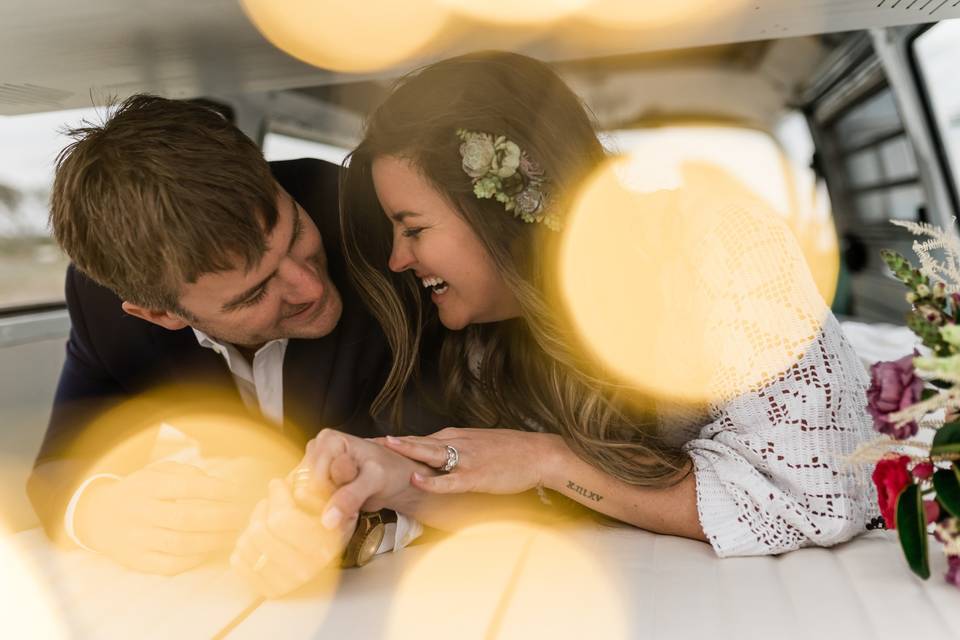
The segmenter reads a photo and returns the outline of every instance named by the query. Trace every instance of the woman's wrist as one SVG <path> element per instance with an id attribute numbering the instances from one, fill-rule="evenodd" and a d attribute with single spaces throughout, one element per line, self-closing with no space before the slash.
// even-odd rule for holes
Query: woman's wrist
<path id="1" fill-rule="evenodd" d="M 543 440 L 537 450 L 535 459 L 538 467 L 537 474 L 540 486 L 557 491 L 562 482 L 560 478 L 564 468 L 568 466 L 568 457 L 572 453 L 561 436 L 554 434 L 534 434 Z"/>

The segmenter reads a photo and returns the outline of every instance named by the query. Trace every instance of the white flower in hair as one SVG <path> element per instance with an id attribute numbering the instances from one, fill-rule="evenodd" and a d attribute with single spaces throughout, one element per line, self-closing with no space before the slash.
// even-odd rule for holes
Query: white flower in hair
<path id="1" fill-rule="evenodd" d="M 481 178 L 489 172 L 495 159 L 496 153 L 491 135 L 480 134 L 466 138 L 460 147 L 463 169 L 471 178 Z"/>
<path id="2" fill-rule="evenodd" d="M 464 172 L 472 179 L 475 195 L 481 199 L 494 199 L 504 205 L 504 209 L 525 222 L 532 223 L 543 223 L 552 230 L 559 231 L 561 222 L 555 213 L 545 213 L 548 203 L 546 194 L 543 188 L 547 181 L 541 168 L 517 144 L 503 136 L 495 137 L 488 133 L 458 129 L 456 133 L 462 142 L 459 149 Z"/>

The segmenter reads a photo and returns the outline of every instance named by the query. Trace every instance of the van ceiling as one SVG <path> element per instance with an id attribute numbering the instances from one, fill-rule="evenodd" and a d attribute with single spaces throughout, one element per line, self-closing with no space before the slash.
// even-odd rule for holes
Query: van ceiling
<path id="1" fill-rule="evenodd" d="M 271 90 L 355 82 L 392 76 L 427 61 L 476 49 L 499 48 L 517 51 L 555 62 L 603 58 L 608 77 L 618 65 L 632 65 L 629 54 L 701 47 L 933 21 L 960 16 L 959 0 L 755 0 L 709 25 L 690 21 L 676 27 L 627 32 L 586 26 L 580 21 L 560 22 L 531 36 L 530 29 L 496 29 L 460 17 L 450 21 L 436 44 L 420 58 L 376 74 L 353 75 L 321 70 L 289 57 L 269 44 L 248 21 L 237 0 L 6 0 L 0 7 L 0 116 L 84 106 L 143 90 L 174 97 L 261 92 Z M 572 78 L 592 67 L 570 65 Z M 730 56 L 752 55 L 749 49 L 732 48 Z M 612 120 L 631 119 L 637 114 L 616 114 Z"/>

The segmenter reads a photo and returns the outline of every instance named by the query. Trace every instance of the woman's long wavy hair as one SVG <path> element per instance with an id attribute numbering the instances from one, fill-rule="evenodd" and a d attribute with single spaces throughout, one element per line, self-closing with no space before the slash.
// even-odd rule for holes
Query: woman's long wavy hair
<path id="1" fill-rule="evenodd" d="M 461 331 L 444 331 L 440 351 L 440 376 L 444 386 L 444 409 L 464 426 L 539 428 L 561 435 L 574 452 L 595 467 L 634 485 L 664 485 L 676 481 L 687 460 L 678 447 L 660 437 L 651 410 L 588 359 L 563 309 L 558 293 L 555 263 L 558 235 L 541 224 L 529 224 L 512 217 L 498 201 L 477 199 L 470 178 L 462 171 L 457 128 L 507 136 L 540 165 L 548 179 L 549 206 L 563 215 L 581 181 L 606 158 L 590 116 L 581 101 L 548 66 L 527 56 L 483 51 L 431 64 L 400 79 L 380 106 L 368 117 L 362 142 L 351 154 L 341 187 L 341 211 L 345 253 L 354 283 L 386 334 L 394 355 L 392 369 L 371 411 L 390 413 L 399 432 L 404 390 L 419 379 L 418 362 L 425 328 L 438 322 L 436 311 L 412 272 L 393 273 L 387 268 L 393 232 L 374 191 L 371 167 L 376 157 L 395 156 L 412 163 L 464 218 L 481 241 L 522 309 L 521 318 L 495 323 L 471 325 Z M 471 355 L 483 354 L 479 375 L 470 369 Z"/>

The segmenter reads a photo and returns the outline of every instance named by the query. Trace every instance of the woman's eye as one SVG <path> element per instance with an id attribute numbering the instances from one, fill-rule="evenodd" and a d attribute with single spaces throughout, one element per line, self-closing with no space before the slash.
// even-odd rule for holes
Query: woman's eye
<path id="1" fill-rule="evenodd" d="M 416 237 L 423 231 L 423 227 L 416 227 L 414 228 L 408 228 L 404 229 L 402 233 L 406 237 L 411 238 Z"/>

